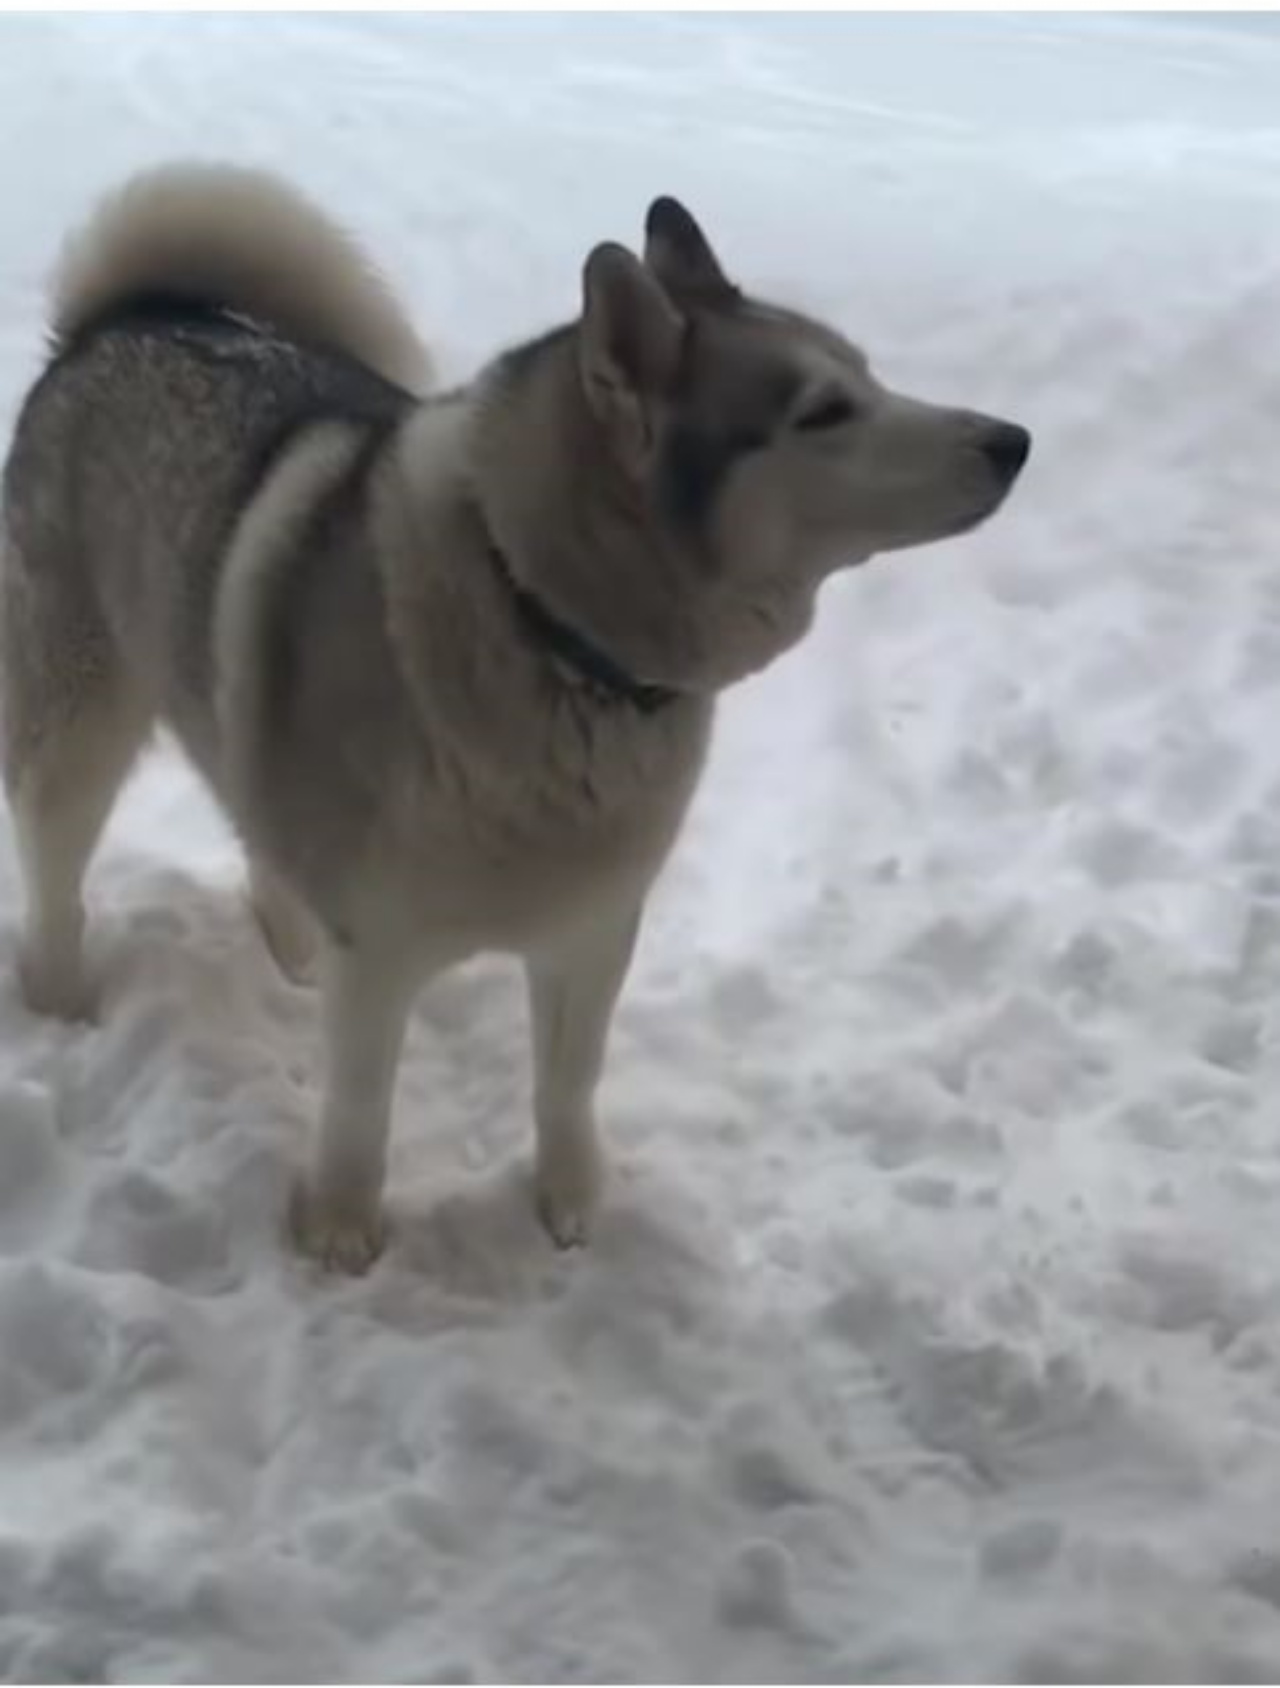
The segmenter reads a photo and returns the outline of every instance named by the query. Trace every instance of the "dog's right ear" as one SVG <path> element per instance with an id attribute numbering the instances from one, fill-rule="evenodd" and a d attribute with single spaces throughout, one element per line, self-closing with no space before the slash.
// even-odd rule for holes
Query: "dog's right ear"
<path id="1" fill-rule="evenodd" d="M 671 196 L 661 196 L 653 201 L 646 215 L 644 261 L 674 299 L 711 305 L 730 303 L 740 297 L 739 291 L 727 278 L 702 228 L 684 205 Z"/>
<path id="2" fill-rule="evenodd" d="M 582 381 L 588 402 L 627 466 L 639 475 L 649 466 L 656 432 L 655 404 L 670 388 L 678 371 L 685 324 L 655 276 L 634 255 L 618 244 L 604 243 L 590 253 L 583 272 L 583 304 L 579 350 Z"/>

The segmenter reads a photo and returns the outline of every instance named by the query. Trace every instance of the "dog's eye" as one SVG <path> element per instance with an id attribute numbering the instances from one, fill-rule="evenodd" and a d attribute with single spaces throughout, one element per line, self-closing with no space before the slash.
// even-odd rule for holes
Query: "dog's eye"
<path id="1" fill-rule="evenodd" d="M 832 395 L 821 400 L 798 417 L 795 424 L 797 429 L 807 431 L 819 431 L 833 429 L 849 423 L 854 419 L 855 411 L 852 402 L 842 395 Z"/>

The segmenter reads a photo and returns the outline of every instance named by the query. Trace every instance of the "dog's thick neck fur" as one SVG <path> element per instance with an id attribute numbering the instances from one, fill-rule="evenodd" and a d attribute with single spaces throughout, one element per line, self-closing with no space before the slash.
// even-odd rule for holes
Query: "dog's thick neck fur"
<path id="1" fill-rule="evenodd" d="M 472 480 L 485 523 L 517 584 L 644 686 L 680 692 L 708 690 L 698 679 L 706 668 L 705 626 L 688 589 L 699 573 L 689 556 L 697 537 L 674 533 L 614 461 L 584 395 L 578 371 L 576 333 L 568 329 L 513 357 L 500 358 L 479 377 L 472 397 L 473 419 L 468 455 Z"/>
<path id="2" fill-rule="evenodd" d="M 509 591 L 531 639 L 582 683 L 609 700 L 650 714 L 674 702 L 680 694 L 672 688 L 645 683 L 623 669 L 611 656 L 589 640 L 579 630 L 550 611 L 534 592 L 520 584 L 513 576 L 509 562 L 494 543 L 490 548 L 495 569 Z"/>
<path id="3" fill-rule="evenodd" d="M 531 635 L 514 593 L 493 563 L 493 547 L 502 535 L 511 578 L 619 661 L 619 655 L 571 597 L 567 602 L 555 568 L 584 530 L 567 528 L 558 536 L 566 545 L 528 543 L 510 504 L 492 496 L 492 476 L 500 476 L 483 377 L 478 387 L 419 407 L 397 432 L 375 476 L 380 569 L 395 660 L 429 738 L 446 738 L 462 758 L 474 803 L 507 805 L 531 778 L 569 794 L 587 795 L 594 817 L 641 804 L 662 809 L 659 788 L 680 808 L 703 760 L 714 713 L 713 693 L 679 690 L 666 708 L 648 711 L 625 705 L 587 683 Z M 503 446 L 524 463 L 529 459 L 514 418 L 503 412 L 499 432 Z M 554 501 L 544 504 L 528 489 L 529 523 L 554 520 Z M 614 569 L 612 554 L 596 551 L 591 558 L 601 574 Z M 628 651 L 629 673 L 646 674 Z M 512 526 L 494 521 L 495 504 Z"/>

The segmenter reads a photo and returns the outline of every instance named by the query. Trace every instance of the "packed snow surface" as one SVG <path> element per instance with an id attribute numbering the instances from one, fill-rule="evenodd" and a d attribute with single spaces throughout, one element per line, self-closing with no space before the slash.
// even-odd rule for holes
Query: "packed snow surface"
<path id="1" fill-rule="evenodd" d="M 7 1679 L 714 1681 L 1255 1678 L 1280 1674 L 1280 32 L 1269 22 L 1020 17 L 370 17 L 326 15 L 0 19 L 0 407 L 6 420 L 39 363 L 43 280 L 62 233 L 135 166 L 194 153 L 282 167 L 359 230 L 406 293 L 449 378 L 573 309 L 582 255 L 599 238 L 636 241 L 649 198 L 674 191 L 694 207 L 745 284 L 834 318 L 897 386 L 1014 416 L 1036 432 L 1035 457 L 1007 510 L 968 539 L 884 561 L 830 586 L 809 643 L 727 701 L 711 773 L 655 905 L 618 1024 L 604 1099 L 618 1175 L 593 1249 L 556 1257 L 527 1211 L 527 1067 L 522 990 L 507 964 L 477 964 L 431 990 L 414 1021 L 397 1102 L 392 1251 L 366 1281 L 327 1280 L 283 1247 L 279 1214 L 317 1102 L 316 1003 L 276 976 L 244 907 L 237 849 L 177 757 L 154 754 L 119 810 L 91 876 L 94 962 L 106 982 L 101 1025 L 72 1031 L 32 1019 L 14 992 L 17 886 L 7 822 L 0 843 L 0 1671 Z"/>

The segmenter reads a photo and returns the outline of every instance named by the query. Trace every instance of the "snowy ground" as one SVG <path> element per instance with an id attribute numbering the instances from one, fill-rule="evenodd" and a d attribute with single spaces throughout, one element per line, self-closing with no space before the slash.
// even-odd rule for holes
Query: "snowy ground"
<path id="1" fill-rule="evenodd" d="M 284 165 L 362 229 L 415 300 L 449 376 L 569 307 L 585 247 L 604 235 L 633 240 L 653 192 L 686 196 L 745 281 L 833 314 L 901 385 L 1014 414 L 1035 428 L 1038 453 L 1012 505 L 987 531 L 833 586 L 809 646 L 730 701 L 706 792 L 662 892 L 619 1026 L 607 1097 L 620 1174 L 594 1251 L 555 1258 L 524 1211 L 527 1082 L 521 993 L 499 965 L 453 977 L 421 1005 L 399 1094 L 394 1251 L 367 1282 L 325 1282 L 281 1250 L 277 1214 L 316 1099 L 314 1003 L 275 978 L 239 901 L 236 854 L 188 776 L 161 756 L 138 779 L 94 871 L 95 951 L 110 983 L 102 1029 L 70 1034 L 33 1021 L 14 1000 L 12 848 L 0 838 L 0 1673 L 10 1679 L 790 1680 L 1255 1678 L 1280 1674 L 1280 130 L 1280 31 L 1118 19 L 401 19 L 333 16 L 0 20 L 0 409 L 7 413 L 36 365 L 40 279 L 60 233 L 101 187 L 143 161 L 196 151 Z"/>

